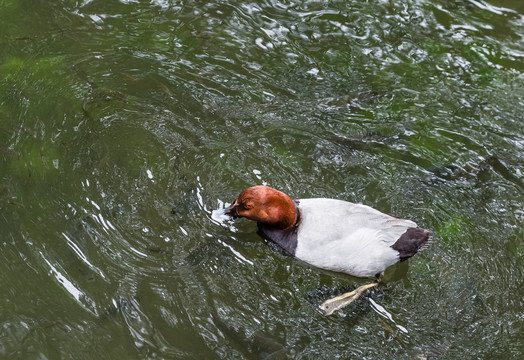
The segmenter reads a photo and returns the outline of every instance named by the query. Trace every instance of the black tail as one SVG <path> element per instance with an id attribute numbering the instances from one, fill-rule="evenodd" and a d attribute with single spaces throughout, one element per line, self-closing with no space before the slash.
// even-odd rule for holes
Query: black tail
<path id="1" fill-rule="evenodd" d="M 429 231 L 422 228 L 416 227 L 418 228 L 409 228 L 391 247 L 395 250 L 399 252 L 400 261 L 404 261 L 409 258 L 416 254 L 427 242 L 429 238 Z"/>

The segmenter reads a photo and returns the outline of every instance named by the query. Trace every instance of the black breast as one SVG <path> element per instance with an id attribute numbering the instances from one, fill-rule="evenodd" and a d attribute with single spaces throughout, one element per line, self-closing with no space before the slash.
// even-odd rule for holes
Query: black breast
<path id="1" fill-rule="evenodd" d="M 258 223 L 259 231 L 260 235 L 270 241 L 276 244 L 283 249 L 287 253 L 294 256 L 296 251 L 297 245 L 297 233 L 295 228 L 290 230 L 285 231 L 272 229 L 267 227 L 262 224 Z"/>

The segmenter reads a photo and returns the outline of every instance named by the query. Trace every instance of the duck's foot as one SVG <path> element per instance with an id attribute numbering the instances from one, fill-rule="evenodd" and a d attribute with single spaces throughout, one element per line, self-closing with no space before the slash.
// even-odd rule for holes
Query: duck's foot
<path id="1" fill-rule="evenodd" d="M 370 288 L 377 286 L 379 282 L 374 282 L 374 283 L 363 285 L 352 291 L 336 297 L 327 300 L 323 302 L 319 307 L 324 311 L 326 315 L 331 315 L 335 311 L 340 309 L 348 305 L 358 298 L 364 291 Z"/>

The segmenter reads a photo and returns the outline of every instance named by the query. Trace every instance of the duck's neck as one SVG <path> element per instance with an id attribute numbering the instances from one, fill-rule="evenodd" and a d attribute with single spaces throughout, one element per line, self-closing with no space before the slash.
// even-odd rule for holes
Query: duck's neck
<path id="1" fill-rule="evenodd" d="M 294 201 L 287 195 L 279 191 L 275 190 L 275 193 L 270 201 L 275 202 L 275 206 L 269 206 L 269 221 L 262 223 L 266 226 L 275 230 L 287 231 L 293 229 L 297 224 L 299 217 L 298 209 Z"/>

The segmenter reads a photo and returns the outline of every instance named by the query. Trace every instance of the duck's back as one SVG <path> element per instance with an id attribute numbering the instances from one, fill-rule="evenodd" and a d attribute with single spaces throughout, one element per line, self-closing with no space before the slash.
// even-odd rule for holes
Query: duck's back
<path id="1" fill-rule="evenodd" d="M 415 222 L 396 218 L 382 213 L 368 206 L 332 199 L 316 198 L 318 199 L 302 199 L 298 201 L 298 208 L 300 212 L 300 223 L 297 230 L 296 249 L 293 254 L 298 258 L 314 266 L 325 269 L 342 272 L 361 277 L 370 277 L 381 273 L 388 267 L 414 254 L 427 240 L 429 234 L 426 230 L 418 228 Z M 410 249 L 400 251 L 399 244 Z"/>

